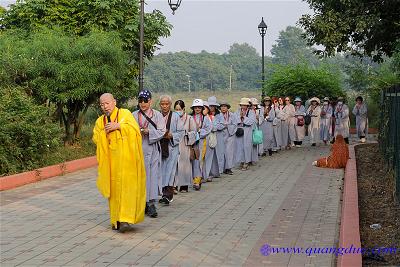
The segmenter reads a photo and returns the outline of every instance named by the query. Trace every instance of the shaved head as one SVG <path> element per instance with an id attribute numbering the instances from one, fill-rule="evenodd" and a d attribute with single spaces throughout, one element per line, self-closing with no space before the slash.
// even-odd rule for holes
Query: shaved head
<path id="1" fill-rule="evenodd" d="M 116 101 L 111 93 L 105 93 L 100 96 L 100 106 L 102 110 L 105 114 L 111 114 L 114 109 L 116 105 Z"/>
<path id="2" fill-rule="evenodd" d="M 103 100 L 115 100 L 112 94 L 110 93 L 105 93 L 101 95 L 100 98 L 100 102 Z"/>

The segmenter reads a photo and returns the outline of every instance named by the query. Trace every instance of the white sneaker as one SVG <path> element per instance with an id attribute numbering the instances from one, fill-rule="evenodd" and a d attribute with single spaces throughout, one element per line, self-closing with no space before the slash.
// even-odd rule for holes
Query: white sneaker
<path id="1" fill-rule="evenodd" d="M 312 165 L 315 166 L 317 166 L 317 161 L 313 161 Z"/>
<path id="2" fill-rule="evenodd" d="M 361 143 L 365 143 L 366 141 L 366 139 L 365 138 L 361 138 Z"/>
<path id="3" fill-rule="evenodd" d="M 300 148 L 302 146 L 300 145 L 296 145 L 296 147 Z"/>

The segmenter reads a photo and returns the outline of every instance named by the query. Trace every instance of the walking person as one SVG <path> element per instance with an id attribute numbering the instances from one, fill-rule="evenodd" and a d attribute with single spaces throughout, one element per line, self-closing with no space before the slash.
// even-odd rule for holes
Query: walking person
<path id="1" fill-rule="evenodd" d="M 307 115 L 311 116 L 311 122 L 308 126 L 308 132 L 310 139 L 311 145 L 316 147 L 316 143 L 319 142 L 320 132 L 320 118 L 321 114 L 320 101 L 318 98 L 314 97 L 310 99 L 310 103 L 311 103 L 307 111 Z"/>
<path id="2" fill-rule="evenodd" d="M 193 145 L 195 144 L 197 131 L 195 122 L 191 116 L 187 114 L 185 108 L 185 104 L 183 100 L 177 100 L 174 104 L 174 108 L 176 112 L 179 116 L 184 130 L 184 135 L 179 144 L 179 155 L 177 167 L 177 171 L 175 177 L 175 185 L 179 187 L 179 192 L 188 192 L 189 185 L 192 185 L 192 160 L 194 160 L 195 156 L 193 149 Z M 191 160 L 191 153 L 193 158 Z"/>
<path id="3" fill-rule="evenodd" d="M 295 128 L 295 134 L 294 143 L 296 147 L 301 147 L 305 136 L 305 121 L 304 116 L 305 118 L 306 112 L 305 108 L 302 104 L 302 102 L 301 98 L 297 97 L 296 97 L 294 101 L 295 103 L 295 125 L 294 130 Z"/>
<path id="4" fill-rule="evenodd" d="M 212 130 L 208 138 L 208 144 L 210 152 L 206 157 L 208 156 L 210 159 L 208 178 L 207 181 L 211 182 L 213 178 L 217 177 L 218 178 L 223 171 L 224 140 L 223 139 L 222 126 L 221 121 L 222 123 L 222 118 L 219 109 L 219 105 L 215 96 L 209 97 L 207 102 L 210 110 L 208 115 L 212 124 Z"/>
<path id="5" fill-rule="evenodd" d="M 98 164 L 98 171 L 97 186 L 101 194 L 108 199 L 110 212 L 110 220 L 112 228 L 121 232 L 129 230 L 130 224 L 136 224 L 144 220 L 146 193 L 146 177 L 140 130 L 138 125 L 129 110 L 125 109 L 120 109 L 116 107 L 116 101 L 112 94 L 106 93 L 100 97 L 100 106 L 104 114 L 96 120 L 95 126 L 93 130 L 93 141 L 96 145 L 96 153 Z"/>
<path id="6" fill-rule="evenodd" d="M 356 99 L 356 104 L 354 107 L 352 112 L 356 118 L 356 127 L 357 135 L 361 142 L 364 143 L 366 142 L 366 137 L 368 133 L 368 122 L 367 109 L 367 105 L 363 102 L 363 98 L 359 95 Z"/>
<path id="7" fill-rule="evenodd" d="M 286 120 L 281 123 L 285 125 L 282 129 L 283 132 L 283 128 L 287 128 L 287 136 L 285 132 L 282 134 L 286 136 L 287 140 L 287 148 L 289 149 L 294 146 L 295 132 L 294 125 L 295 127 L 295 110 L 294 106 L 290 101 L 290 97 L 286 97 L 285 100 L 285 105 L 283 109 L 284 119 Z"/>
<path id="8" fill-rule="evenodd" d="M 161 165 L 162 187 L 162 197 L 159 202 L 168 206 L 173 200 L 174 191 L 176 183 L 175 182 L 175 176 L 177 168 L 179 153 L 179 145 L 184 133 L 183 125 L 179 115 L 171 110 L 172 104 L 172 98 L 168 95 L 164 95 L 160 97 L 160 101 L 159 105 L 166 125 L 166 132 L 163 137 L 160 141 L 161 147 L 161 152 L 162 158 Z"/>
<path id="9" fill-rule="evenodd" d="M 273 128 L 273 123 L 275 116 L 274 110 L 272 107 L 272 103 L 271 98 L 267 96 L 263 99 L 262 108 L 262 122 L 260 125 L 260 127 L 263 133 L 263 154 L 261 155 L 265 156 L 268 151 L 269 156 L 272 156 L 272 150 L 274 145 Z"/>
<path id="10" fill-rule="evenodd" d="M 191 107 L 193 111 L 192 116 L 194 120 L 196 127 L 196 142 L 193 148 L 196 151 L 198 151 L 199 157 L 192 161 L 193 181 L 193 188 L 196 190 L 200 190 L 203 176 L 203 171 L 205 164 L 205 156 L 207 149 L 207 144 L 206 137 L 210 134 L 212 127 L 211 123 L 208 117 L 203 114 L 204 109 L 204 105 L 203 100 L 199 99 L 194 99 Z"/>
<path id="11" fill-rule="evenodd" d="M 220 104 L 221 111 L 220 115 L 223 119 L 222 124 L 223 125 L 218 127 L 222 129 L 223 136 L 224 154 L 224 160 L 222 164 L 223 168 L 223 173 L 230 175 L 234 175 L 232 169 L 234 167 L 235 163 L 234 157 L 236 152 L 235 149 L 236 133 L 238 125 L 238 120 L 234 113 L 230 112 L 231 105 L 225 101 Z M 218 122 L 221 124 L 221 121 Z"/>
<path id="12" fill-rule="evenodd" d="M 345 104 L 344 99 L 343 97 L 339 97 L 335 109 L 334 113 L 335 123 L 335 139 L 337 135 L 342 135 L 344 139 L 346 144 L 349 144 L 349 130 L 350 126 L 349 109 L 347 105 Z"/>
<path id="13" fill-rule="evenodd" d="M 332 134 L 331 130 L 333 109 L 332 105 L 330 105 L 328 96 L 323 99 L 323 103 L 321 109 L 320 133 L 320 139 L 324 142 L 325 146 L 330 140 L 330 138 Z"/>
<path id="14" fill-rule="evenodd" d="M 238 128 L 236 134 L 236 162 L 241 164 L 240 165 L 242 171 L 248 170 L 250 164 L 252 159 L 252 148 L 253 150 L 252 134 L 253 128 L 256 122 L 256 115 L 251 108 L 250 98 L 241 98 L 239 105 L 240 106 L 235 115 L 239 118 L 238 123 Z"/>
<path id="15" fill-rule="evenodd" d="M 254 127 L 254 128 L 258 129 L 262 121 L 261 109 L 258 100 L 255 98 L 251 98 L 250 100 L 251 104 L 251 108 L 254 112 L 256 116 L 256 121 Z M 255 165 L 257 161 L 258 163 L 259 158 L 259 154 L 260 156 L 262 153 L 263 148 L 263 144 L 254 144 L 253 142 L 252 157 L 250 165 Z"/>
<path id="16" fill-rule="evenodd" d="M 145 161 L 146 175 L 146 214 L 155 219 L 158 215 L 155 203 L 159 196 L 161 184 L 161 150 L 160 141 L 164 136 L 166 132 L 166 127 L 163 115 L 158 111 L 151 108 L 152 102 L 152 96 L 151 92 L 147 90 L 142 90 L 138 96 L 138 102 L 139 110 L 133 112 L 133 115 L 138 123 L 142 134 L 142 147 Z"/>
<path id="17" fill-rule="evenodd" d="M 274 111 L 275 117 L 273 121 L 273 130 L 274 142 L 274 146 L 272 150 L 274 152 L 276 152 L 281 149 L 282 143 L 282 138 L 281 123 L 280 116 L 281 110 L 280 112 L 278 100 L 276 97 L 273 97 L 273 105 L 272 107 Z"/>

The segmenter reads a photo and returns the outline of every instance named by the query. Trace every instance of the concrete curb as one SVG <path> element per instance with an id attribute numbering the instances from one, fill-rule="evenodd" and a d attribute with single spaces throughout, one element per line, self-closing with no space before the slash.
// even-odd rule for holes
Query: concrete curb
<path id="1" fill-rule="evenodd" d="M 354 149 L 354 145 L 350 145 L 349 150 L 350 158 L 347 162 L 345 171 L 343 197 L 341 215 L 339 247 L 344 248 L 353 248 L 357 249 L 361 247 L 359 224 L 358 192 L 357 183 L 357 174 L 355 153 Z M 338 256 L 337 265 L 338 267 L 343 266 L 343 267 L 352 266 L 362 266 L 362 253 L 351 253 Z"/>
<path id="2" fill-rule="evenodd" d="M 8 176 L 2 177 L 0 179 L 0 191 L 8 190 L 27 184 L 36 182 L 53 177 L 62 175 L 84 169 L 96 166 L 97 162 L 96 156 L 94 156 L 85 158 L 66 162 L 26 172 Z"/>

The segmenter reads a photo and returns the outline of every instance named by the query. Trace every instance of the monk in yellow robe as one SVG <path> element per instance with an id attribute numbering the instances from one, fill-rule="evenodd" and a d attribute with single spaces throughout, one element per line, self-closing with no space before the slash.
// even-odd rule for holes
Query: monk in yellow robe
<path id="1" fill-rule="evenodd" d="M 130 224 L 135 224 L 144 220 L 144 216 L 146 199 L 146 179 L 141 133 L 138 124 L 129 110 L 117 108 L 115 99 L 111 94 L 107 93 L 100 96 L 100 105 L 104 114 L 97 119 L 93 132 L 93 140 L 97 147 L 96 153 L 98 164 L 98 171 L 97 186 L 101 194 L 109 200 L 110 216 L 112 228 L 124 232 L 130 229 Z"/>

